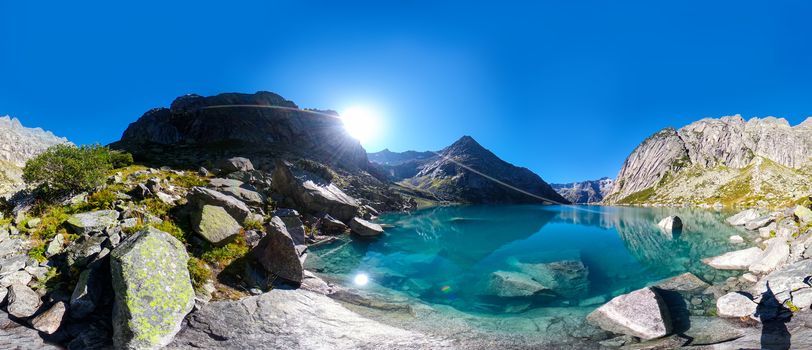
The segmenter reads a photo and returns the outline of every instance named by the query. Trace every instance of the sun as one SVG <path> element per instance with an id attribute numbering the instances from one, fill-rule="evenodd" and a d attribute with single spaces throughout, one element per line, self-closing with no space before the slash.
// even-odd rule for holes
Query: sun
<path id="1" fill-rule="evenodd" d="M 380 114 L 373 108 L 366 106 L 353 106 L 341 112 L 340 115 L 346 131 L 353 137 L 363 143 L 368 142 L 376 137 L 380 130 Z"/>

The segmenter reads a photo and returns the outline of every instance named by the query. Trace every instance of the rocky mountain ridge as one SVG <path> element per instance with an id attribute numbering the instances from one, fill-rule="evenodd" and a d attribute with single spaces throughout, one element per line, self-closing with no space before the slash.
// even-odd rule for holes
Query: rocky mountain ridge
<path id="1" fill-rule="evenodd" d="M 41 153 L 51 146 L 70 142 L 65 138 L 55 136 L 52 132 L 37 128 L 24 127 L 18 119 L 3 115 L 0 119 L 0 194 L 6 194 L 22 188 L 22 168 L 27 160 Z"/>
<path id="2" fill-rule="evenodd" d="M 395 152 L 377 153 L 372 157 L 385 163 L 377 164 L 392 180 L 405 187 L 422 191 L 441 201 L 472 203 L 570 203 L 555 191 L 540 177 L 528 169 L 515 166 L 501 159 L 469 136 L 463 136 L 451 145 L 438 152 L 415 152 L 393 153 Z"/>
<path id="3" fill-rule="evenodd" d="M 559 184 L 551 184 L 552 188 L 556 190 L 559 194 L 571 202 L 579 204 L 600 203 L 603 199 L 612 189 L 614 185 L 614 180 L 608 177 L 604 177 L 596 180 L 590 180 L 578 182 Z"/>
<path id="4" fill-rule="evenodd" d="M 739 115 L 726 117 L 702 119 L 679 129 L 665 128 L 646 139 L 629 155 L 617 176 L 615 186 L 604 201 L 609 204 L 638 204 L 744 206 L 785 206 L 802 199 L 812 193 L 812 188 L 808 183 L 812 176 L 812 117 L 795 126 L 790 126 L 786 119 L 770 117 L 745 120 Z"/>

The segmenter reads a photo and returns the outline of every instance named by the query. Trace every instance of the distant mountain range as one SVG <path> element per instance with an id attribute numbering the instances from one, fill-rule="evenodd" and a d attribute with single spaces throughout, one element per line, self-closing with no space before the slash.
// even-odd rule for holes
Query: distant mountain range
<path id="1" fill-rule="evenodd" d="M 726 117 L 702 119 L 679 129 L 665 128 L 643 141 L 627 158 L 616 179 L 616 185 L 604 201 L 609 204 L 632 204 L 763 207 L 784 206 L 807 200 L 812 191 L 812 117 L 793 127 L 785 119 L 772 117 L 751 119 L 746 122 L 740 115 Z"/>
<path id="2" fill-rule="evenodd" d="M 58 137 L 49 131 L 38 128 L 28 128 L 23 126 L 18 119 L 3 115 L 0 119 L 0 196 L 23 188 L 22 173 L 22 168 L 27 160 L 39 154 L 52 145 L 70 142 L 66 138 Z"/>
<path id="3" fill-rule="evenodd" d="M 556 190 L 559 194 L 571 202 L 579 204 L 585 204 L 600 203 L 603 199 L 612 189 L 615 181 L 608 177 L 604 177 L 597 180 L 589 180 L 585 181 L 561 184 L 551 184 L 552 188 Z"/>
<path id="4" fill-rule="evenodd" d="M 419 152 L 411 151 L 398 153 L 387 150 L 369 154 L 368 158 L 394 181 L 403 186 L 425 192 L 441 201 L 473 203 L 570 203 L 561 196 L 539 176 L 526 168 L 518 167 L 504 161 L 478 143 L 471 136 L 464 136 L 451 145 L 438 152 Z"/>

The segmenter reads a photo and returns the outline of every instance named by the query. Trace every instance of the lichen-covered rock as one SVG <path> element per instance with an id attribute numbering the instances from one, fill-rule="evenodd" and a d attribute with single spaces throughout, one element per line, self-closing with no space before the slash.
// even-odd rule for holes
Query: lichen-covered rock
<path id="1" fill-rule="evenodd" d="M 46 334 L 53 334 L 59 329 L 66 311 L 66 304 L 60 301 L 53 305 L 49 309 L 32 319 L 31 323 L 34 328 Z"/>
<path id="2" fill-rule="evenodd" d="M 115 225 L 119 216 L 118 212 L 114 210 L 101 210 L 97 211 L 81 213 L 70 216 L 66 222 L 69 227 L 79 234 L 87 234 L 93 232 L 98 232 L 108 227 Z"/>
<path id="3" fill-rule="evenodd" d="M 752 247 L 750 248 L 744 249 L 726 253 L 719 256 L 708 258 L 701 260 L 706 264 L 716 269 L 729 270 L 742 270 L 747 269 L 760 258 L 764 251 L 757 247 Z"/>
<path id="4" fill-rule="evenodd" d="M 812 210 L 804 206 L 798 205 L 797 205 L 793 211 L 793 215 L 798 219 L 801 224 L 806 224 L 812 222 Z"/>
<path id="5" fill-rule="evenodd" d="M 245 219 L 249 217 L 251 213 L 248 207 L 240 200 L 232 196 L 224 194 L 214 190 L 200 187 L 194 187 L 190 192 L 189 202 L 201 209 L 205 205 L 209 205 L 222 207 L 236 220 L 241 223 L 245 221 Z"/>
<path id="6" fill-rule="evenodd" d="M 253 250 L 253 255 L 266 271 L 284 279 L 298 283 L 302 281 L 304 274 L 304 270 L 301 257 L 302 250 L 298 248 L 288 232 L 280 217 L 273 217 L 267 225 L 267 233 Z"/>
<path id="7" fill-rule="evenodd" d="M 384 232 L 383 228 L 378 224 L 372 223 L 361 218 L 355 217 L 349 222 L 349 226 L 352 231 L 360 236 L 369 237 L 378 236 Z"/>
<path id="8" fill-rule="evenodd" d="M 587 321 L 603 329 L 611 332 L 635 336 L 647 340 L 662 337 L 671 332 L 671 318 L 665 303 L 660 295 L 651 288 L 647 287 L 633 292 L 616 297 L 587 316 Z"/>
<path id="9" fill-rule="evenodd" d="M 756 312 L 757 304 L 744 294 L 733 292 L 734 293 L 729 293 L 719 298 L 716 303 L 718 315 L 724 317 L 745 317 L 753 315 Z"/>
<path id="10" fill-rule="evenodd" d="M 8 289 L 8 302 L 7 309 L 8 313 L 16 317 L 24 318 L 29 317 L 36 313 L 41 303 L 39 295 L 30 288 L 25 285 L 19 284 L 13 284 Z"/>
<path id="11" fill-rule="evenodd" d="M 113 312 L 113 341 L 116 348 L 123 349 L 150 349 L 159 348 L 168 344 L 180 329 L 182 320 L 194 305 L 194 292 L 187 267 L 188 256 L 182 243 L 167 233 L 153 228 L 148 228 L 131 236 L 120 244 L 111 254 L 110 266 L 115 298 Z"/>
<path id="12" fill-rule="evenodd" d="M 192 228 L 206 240 L 214 244 L 220 244 L 235 236 L 240 232 L 241 228 L 240 224 L 222 207 L 209 205 L 204 205 L 198 210 L 192 213 Z"/>

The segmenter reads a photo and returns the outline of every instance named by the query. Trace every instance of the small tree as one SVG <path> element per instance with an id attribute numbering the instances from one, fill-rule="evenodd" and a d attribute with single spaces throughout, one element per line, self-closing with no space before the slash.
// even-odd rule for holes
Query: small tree
<path id="1" fill-rule="evenodd" d="M 63 193 L 73 194 L 94 189 L 104 183 L 108 172 L 112 169 L 113 158 L 109 149 L 99 145 L 87 145 L 78 147 L 71 145 L 61 144 L 50 147 L 44 152 L 28 161 L 23 170 L 23 178 L 26 183 L 32 185 L 39 185 L 46 195 L 51 195 Z"/>

